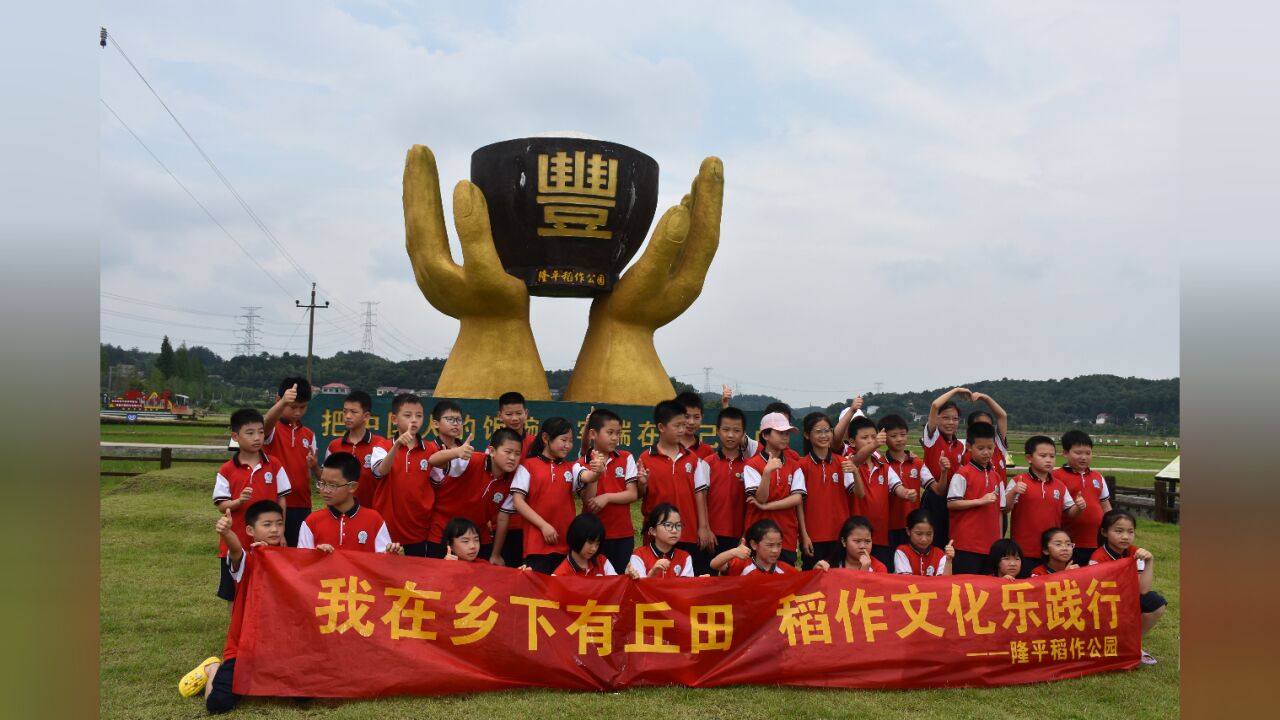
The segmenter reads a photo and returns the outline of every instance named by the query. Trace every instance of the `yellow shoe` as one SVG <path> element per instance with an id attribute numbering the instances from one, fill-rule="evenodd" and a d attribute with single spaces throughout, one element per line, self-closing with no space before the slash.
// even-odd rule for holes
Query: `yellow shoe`
<path id="1" fill-rule="evenodd" d="M 212 656 L 203 661 L 196 667 L 185 675 L 179 682 L 178 687 L 180 694 L 184 697 L 193 697 L 202 691 L 208 680 L 205 669 L 209 664 L 221 662 L 218 657 Z"/>

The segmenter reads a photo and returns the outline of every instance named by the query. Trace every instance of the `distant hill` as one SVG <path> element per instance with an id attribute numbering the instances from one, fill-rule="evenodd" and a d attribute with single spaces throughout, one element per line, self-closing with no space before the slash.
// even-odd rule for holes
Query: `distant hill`
<path id="1" fill-rule="evenodd" d="M 967 383 L 964 387 L 991 395 L 1007 409 L 1015 428 L 1059 429 L 1076 424 L 1093 426 L 1099 413 L 1108 413 L 1107 428 L 1128 433 L 1179 434 L 1179 378 L 1156 380 L 1108 375 L 1089 375 L 1057 380 L 992 380 Z M 203 346 L 184 348 L 191 367 L 202 369 L 208 379 L 188 378 L 181 386 L 195 397 L 206 394 L 229 399 L 235 397 L 261 397 L 263 393 L 274 392 L 281 377 L 305 374 L 305 356 L 291 354 L 246 356 L 225 359 Z M 435 387 L 446 359 L 436 358 L 394 362 L 372 354 L 354 351 L 314 358 L 313 377 L 317 385 L 340 381 L 354 388 L 372 389 L 381 386 L 427 389 Z M 914 416 L 927 414 L 930 402 L 949 387 L 910 393 L 882 393 L 863 396 L 867 407 L 877 406 L 874 418 L 897 412 L 913 423 Z M 127 364 L 137 367 L 137 382 L 157 381 L 153 372 L 159 353 L 102 344 L 102 386 L 105 391 L 108 366 Z M 745 394 L 734 397 L 734 405 L 745 410 L 760 410 L 779 399 L 768 395 Z M 552 391 L 563 391 L 571 374 L 569 370 L 549 370 L 547 376 Z M 702 394 L 712 417 L 719 404 L 719 393 Z M 824 408 L 832 415 L 845 406 L 842 400 Z M 810 411 L 823 408 L 793 408 L 797 420 Z M 675 381 L 677 390 L 695 390 L 692 386 Z M 1148 415 L 1146 422 L 1134 418 L 1139 413 Z M 973 408 L 961 402 L 965 415 Z"/>

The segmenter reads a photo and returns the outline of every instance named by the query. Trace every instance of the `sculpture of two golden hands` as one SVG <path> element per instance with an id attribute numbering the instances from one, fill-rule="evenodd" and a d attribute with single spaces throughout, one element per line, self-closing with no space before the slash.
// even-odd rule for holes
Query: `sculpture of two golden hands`
<path id="1" fill-rule="evenodd" d="M 448 244 L 436 162 L 430 148 L 415 144 L 408 152 L 402 185 L 407 249 L 420 290 L 435 308 L 460 321 L 459 333 L 434 391 L 438 397 L 494 398 L 508 390 L 520 391 L 528 400 L 551 400 L 548 384 L 529 321 L 530 296 L 525 282 L 504 271 L 493 242 L 486 198 L 475 184 L 463 179 L 454 187 L 453 212 L 463 258 L 461 266 L 454 261 Z M 718 157 L 706 157 L 688 195 L 661 216 L 642 255 L 609 292 L 593 298 L 588 328 L 563 400 L 582 402 L 649 405 L 674 396 L 674 389 L 654 346 L 654 332 L 684 312 L 699 295 L 719 241 L 723 191 L 723 167 Z"/>

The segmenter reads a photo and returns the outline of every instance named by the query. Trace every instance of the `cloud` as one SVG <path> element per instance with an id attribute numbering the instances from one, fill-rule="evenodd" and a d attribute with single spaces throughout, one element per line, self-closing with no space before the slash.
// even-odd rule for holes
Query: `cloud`
<path id="1" fill-rule="evenodd" d="M 659 213 L 685 193 L 703 155 L 718 154 L 726 161 L 726 194 L 721 247 L 698 303 L 656 336 L 668 372 L 743 381 L 743 392 L 783 386 L 791 402 L 828 402 L 882 380 L 887 389 L 912 389 L 991 377 L 1053 377 L 1098 372 L 1164 377 L 1178 373 L 1177 261 L 1171 247 L 1177 166 L 1176 15 L 1163 5 L 953 4 L 875 8 L 771 3 L 627 6 L 530 2 L 458 8 L 402 3 L 232 5 L 214 11 L 122 3 L 107 26 L 279 239 L 338 303 L 326 317 L 319 353 L 359 347 L 362 300 L 375 300 L 389 327 L 379 346 L 392 357 L 445 351 L 457 326 L 422 300 L 403 250 L 400 179 L 406 148 L 424 142 L 437 152 L 446 204 L 453 181 L 467 176 L 471 151 L 490 142 L 563 129 L 629 144 L 656 157 L 662 169 Z M 263 304 L 285 343 L 297 325 L 292 306 L 106 116 L 103 122 L 103 182 L 111 225 L 103 233 L 103 289 L 150 299 L 194 298 L 219 311 Z M 103 59 L 103 95 L 290 292 L 302 298 L 307 286 L 231 199 L 127 67 L 109 52 Z M 531 316 L 546 367 L 570 367 L 586 327 L 587 302 L 535 298 Z M 130 284 L 138 271 L 166 277 L 142 288 Z"/>

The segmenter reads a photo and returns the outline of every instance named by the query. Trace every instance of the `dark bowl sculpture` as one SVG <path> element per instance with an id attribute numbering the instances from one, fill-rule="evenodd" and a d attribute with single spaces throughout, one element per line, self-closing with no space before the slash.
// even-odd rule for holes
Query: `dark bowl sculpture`
<path id="1" fill-rule="evenodd" d="M 629 147 L 612 142 L 564 137 L 536 137 L 497 142 L 474 151 L 471 162 L 471 181 L 481 189 L 487 201 L 494 243 L 505 271 L 526 282 L 532 296 L 587 297 L 610 292 L 621 271 L 640 248 L 654 216 L 658 190 L 658 164 L 653 158 Z"/>

